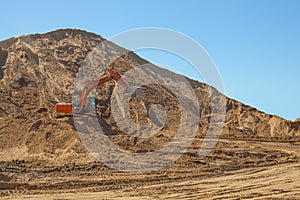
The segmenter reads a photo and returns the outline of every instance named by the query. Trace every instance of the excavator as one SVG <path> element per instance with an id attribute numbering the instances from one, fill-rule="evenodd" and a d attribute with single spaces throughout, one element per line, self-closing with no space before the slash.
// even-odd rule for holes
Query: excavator
<path id="1" fill-rule="evenodd" d="M 90 92 L 95 88 L 104 84 L 109 81 L 113 80 L 116 82 L 120 81 L 118 82 L 122 85 L 121 86 L 125 87 L 127 86 L 126 82 L 121 79 L 121 75 L 111 67 L 106 70 L 108 71 L 102 73 L 95 79 L 87 84 L 82 91 L 77 105 L 75 105 L 71 103 L 61 102 L 56 104 L 56 116 L 65 116 L 75 114 L 83 114 L 88 113 L 92 110 L 95 110 L 95 100 L 90 97 L 89 96 Z"/>

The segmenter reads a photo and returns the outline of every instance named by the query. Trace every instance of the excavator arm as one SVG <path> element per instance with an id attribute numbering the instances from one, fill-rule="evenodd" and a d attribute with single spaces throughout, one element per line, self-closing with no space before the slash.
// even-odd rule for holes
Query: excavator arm
<path id="1" fill-rule="evenodd" d="M 73 104 L 72 103 L 68 103 L 62 102 L 56 104 L 56 113 L 59 114 L 69 114 L 80 113 L 84 113 L 86 112 L 90 102 L 89 101 L 88 97 L 91 91 L 98 86 L 100 86 L 111 80 L 118 81 L 119 81 L 122 86 L 126 87 L 127 84 L 122 80 L 119 79 L 121 79 L 121 75 L 112 68 L 110 68 L 107 70 L 108 71 L 101 74 L 94 80 L 88 83 L 83 89 L 80 96 L 77 106 L 73 106 Z"/>

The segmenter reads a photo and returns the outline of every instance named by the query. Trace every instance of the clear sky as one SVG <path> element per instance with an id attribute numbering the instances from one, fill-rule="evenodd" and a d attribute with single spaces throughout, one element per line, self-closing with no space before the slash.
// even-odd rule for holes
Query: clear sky
<path id="1" fill-rule="evenodd" d="M 78 28 L 97 33 L 107 38 L 129 29 L 144 27 L 160 27 L 172 29 L 183 33 L 194 39 L 205 48 L 216 64 L 223 79 L 226 95 L 271 114 L 275 114 L 288 119 L 294 119 L 300 117 L 300 65 L 300 0 L 209 0 L 205 1 L 197 0 L 122 0 L 91 1 L 61 0 L 31 0 L 21 1 L 11 0 L 9 1 L 1 1 L 1 23 L 0 40 L 16 36 L 32 33 L 41 33 L 61 28 Z M 138 53 L 150 61 L 174 67 L 176 71 L 192 76 L 192 72 L 183 67 L 184 62 L 164 53 L 145 51 Z"/>

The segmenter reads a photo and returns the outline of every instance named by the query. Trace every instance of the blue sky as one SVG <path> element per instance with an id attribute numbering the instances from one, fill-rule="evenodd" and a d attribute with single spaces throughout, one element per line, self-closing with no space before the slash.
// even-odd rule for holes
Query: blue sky
<path id="1" fill-rule="evenodd" d="M 20 1 L 12 0 L 1 2 L 1 23 L 0 40 L 16 36 L 32 33 L 41 33 L 61 28 L 78 28 L 97 33 L 107 38 L 126 30 L 143 27 L 161 27 L 175 30 L 184 33 L 195 40 L 204 47 L 216 64 L 224 82 L 226 95 L 271 114 L 275 114 L 288 119 L 294 119 L 300 117 L 300 87 L 300 1 L 294 0 L 213 0 L 207 1 L 193 0 L 180 1 L 160 0 L 143 1 L 139 0 L 82 1 L 34 0 Z M 162 52 L 144 51 L 138 53 L 150 61 L 174 67 L 174 70 L 189 76 L 193 77 L 193 73 L 186 66 L 184 61 Z"/>

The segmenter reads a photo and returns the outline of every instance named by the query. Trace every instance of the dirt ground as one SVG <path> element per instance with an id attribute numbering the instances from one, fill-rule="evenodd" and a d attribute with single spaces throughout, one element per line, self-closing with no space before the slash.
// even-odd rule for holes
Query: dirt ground
<path id="1" fill-rule="evenodd" d="M 93 163 L 85 165 L 64 166 L 60 167 L 37 169 L 30 169 L 19 166 L 21 164 L 6 163 L 6 167 L 2 167 L 2 177 L 11 177 L 10 185 L 5 185 L 5 181 L 1 183 L 1 188 L 7 188 L 0 191 L 1 199 L 123 199 L 244 199 L 248 198 L 255 199 L 300 199 L 300 164 L 299 160 L 300 152 L 300 148 L 299 144 L 258 141 L 243 141 L 221 140 L 217 143 L 217 147 L 209 156 L 204 159 L 200 159 L 194 155 L 185 154 L 174 164 L 159 171 L 146 174 L 129 174 L 115 171 L 99 163 Z"/>

